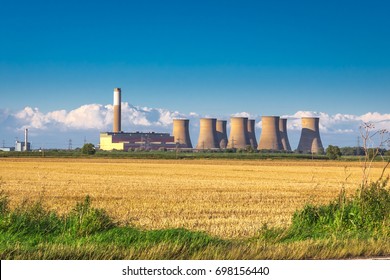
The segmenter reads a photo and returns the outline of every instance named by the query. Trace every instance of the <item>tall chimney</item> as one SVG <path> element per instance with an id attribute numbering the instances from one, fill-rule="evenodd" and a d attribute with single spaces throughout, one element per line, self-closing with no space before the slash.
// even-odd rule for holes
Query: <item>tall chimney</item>
<path id="1" fill-rule="evenodd" d="M 114 108 L 114 112 L 113 131 L 114 133 L 118 133 L 121 132 L 121 89 L 119 88 L 114 88 L 114 103 L 113 101 Z"/>
<path id="2" fill-rule="evenodd" d="M 26 127 L 25 131 L 24 144 L 25 142 L 23 150 L 26 151 L 28 151 L 28 130 Z"/>
<path id="3" fill-rule="evenodd" d="M 175 143 L 178 143 L 181 147 L 186 148 L 192 148 L 192 145 L 189 132 L 189 120 L 187 119 L 174 119 L 173 122 L 173 134 Z"/>
<path id="4" fill-rule="evenodd" d="M 301 135 L 299 143 L 297 150 L 304 153 L 313 153 L 320 154 L 324 153 L 324 148 L 323 148 L 319 132 L 319 117 L 302 117 L 302 128 Z"/>

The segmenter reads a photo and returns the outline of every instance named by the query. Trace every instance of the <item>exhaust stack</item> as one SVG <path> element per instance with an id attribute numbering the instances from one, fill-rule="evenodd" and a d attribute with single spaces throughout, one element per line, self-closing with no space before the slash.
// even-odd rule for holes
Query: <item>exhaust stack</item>
<path id="1" fill-rule="evenodd" d="M 283 150 L 283 147 L 281 141 L 279 127 L 279 116 L 262 116 L 262 130 L 260 140 L 258 147 L 259 150 Z"/>
<path id="2" fill-rule="evenodd" d="M 189 132 L 189 120 L 187 119 L 174 119 L 173 122 L 173 131 L 174 141 L 180 145 L 180 147 L 187 148 L 192 148 L 192 145 Z"/>
<path id="3" fill-rule="evenodd" d="M 289 141 L 287 131 L 287 119 L 282 119 L 282 117 L 279 121 L 279 127 L 281 140 L 283 148 L 283 150 L 287 151 L 291 151 L 291 147 Z"/>
<path id="4" fill-rule="evenodd" d="M 214 118 L 201 118 L 200 121 L 200 131 L 198 141 L 196 148 L 197 149 L 212 149 L 219 148 L 218 137 L 217 138 L 216 125 L 216 119 Z"/>
<path id="5" fill-rule="evenodd" d="M 121 89 L 119 88 L 114 88 L 114 99 L 113 103 L 114 107 L 114 114 L 113 127 L 113 131 L 114 133 L 118 133 L 121 132 Z"/>
<path id="6" fill-rule="evenodd" d="M 300 139 L 299 144 L 297 150 L 303 153 L 308 153 L 323 154 L 324 150 L 320 136 L 319 131 L 319 117 L 302 117 L 302 130 Z"/>
<path id="7" fill-rule="evenodd" d="M 24 144 L 23 150 L 25 151 L 28 151 L 28 130 L 26 127 L 25 131 Z"/>
<path id="8" fill-rule="evenodd" d="M 250 144 L 248 136 L 248 118 L 244 117 L 231 117 L 231 127 L 229 139 L 228 144 L 228 148 L 238 148 L 243 149 L 247 147 L 245 146 L 250 145 Z"/>
<path id="9" fill-rule="evenodd" d="M 219 146 L 222 149 L 226 149 L 228 142 L 226 126 L 227 128 L 227 121 L 225 120 L 217 120 L 216 127 L 217 134 Z"/>

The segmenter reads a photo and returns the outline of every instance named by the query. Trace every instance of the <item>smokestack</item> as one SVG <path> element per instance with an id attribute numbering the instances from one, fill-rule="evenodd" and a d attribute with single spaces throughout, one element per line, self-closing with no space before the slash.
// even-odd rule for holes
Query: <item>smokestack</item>
<path id="1" fill-rule="evenodd" d="M 228 148 L 246 148 L 246 146 L 250 144 L 248 136 L 248 118 L 244 117 L 231 117 L 231 127 L 229 139 L 228 144 Z"/>
<path id="2" fill-rule="evenodd" d="M 262 130 L 260 140 L 258 147 L 259 150 L 282 150 L 283 148 L 281 141 L 279 127 L 279 116 L 262 116 Z"/>
<path id="3" fill-rule="evenodd" d="M 279 121 L 279 127 L 281 140 L 283 148 L 283 150 L 290 151 L 291 151 L 291 147 L 289 141 L 287 131 L 287 119 L 282 119 L 282 117 Z"/>
<path id="4" fill-rule="evenodd" d="M 322 154 L 324 151 L 321 140 L 319 132 L 319 117 L 302 117 L 302 130 L 300 139 L 299 144 L 297 150 L 304 153 L 311 153 Z"/>
<path id="5" fill-rule="evenodd" d="M 192 148 L 192 144 L 190 139 L 189 128 L 189 120 L 187 119 L 174 119 L 173 122 L 173 134 L 175 143 L 179 143 L 181 147 L 186 148 Z"/>
<path id="6" fill-rule="evenodd" d="M 248 132 L 249 145 L 254 149 L 257 149 L 258 144 L 256 139 L 255 130 L 255 120 L 253 119 L 249 119 L 248 122 L 247 130 Z"/>
<path id="7" fill-rule="evenodd" d="M 114 103 L 113 101 L 114 108 L 114 112 L 113 131 L 114 133 L 118 133 L 121 132 L 121 89 L 119 88 L 114 88 Z"/>
<path id="8" fill-rule="evenodd" d="M 217 120 L 216 127 L 217 134 L 219 146 L 222 149 L 226 149 L 228 142 L 226 126 L 227 128 L 227 121 L 225 120 Z"/>
<path id="9" fill-rule="evenodd" d="M 218 137 L 217 138 L 216 125 L 216 119 L 214 118 L 201 118 L 200 121 L 200 131 L 198 141 L 196 148 L 197 149 L 208 149 L 219 148 Z"/>
<path id="10" fill-rule="evenodd" d="M 25 131 L 24 144 L 24 149 L 22 150 L 27 151 L 28 151 L 28 130 L 26 127 Z"/>

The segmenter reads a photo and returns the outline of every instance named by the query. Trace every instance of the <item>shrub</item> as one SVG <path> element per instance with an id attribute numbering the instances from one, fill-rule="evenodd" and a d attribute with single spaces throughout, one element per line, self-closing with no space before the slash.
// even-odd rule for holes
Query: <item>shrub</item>
<path id="1" fill-rule="evenodd" d="M 329 145 L 327 149 L 326 150 L 326 154 L 330 160 L 331 158 L 332 160 L 337 159 L 341 157 L 341 152 L 339 147 L 337 146 L 335 146 Z"/>
<path id="2" fill-rule="evenodd" d="M 386 235 L 390 235 L 390 190 L 387 186 L 389 178 L 378 180 L 367 185 L 362 186 L 353 197 L 347 198 L 343 189 L 335 201 L 330 202 L 328 205 L 316 206 L 308 204 L 301 210 L 294 213 L 292 220 L 292 224 L 289 230 L 289 238 L 298 238 L 319 237 L 324 235 L 343 234 L 347 234 L 358 235 L 363 234 L 374 235 L 381 232 Z"/>
<path id="3" fill-rule="evenodd" d="M 88 195 L 83 202 L 78 202 L 66 220 L 67 227 L 71 233 L 84 236 L 97 232 L 106 230 L 112 228 L 114 225 L 111 219 L 103 209 L 97 209 L 91 207 L 91 200 Z"/>
<path id="4" fill-rule="evenodd" d="M 96 151 L 95 146 L 91 143 L 87 143 L 83 145 L 82 149 L 82 153 L 88 155 L 92 155 L 96 153 Z"/>

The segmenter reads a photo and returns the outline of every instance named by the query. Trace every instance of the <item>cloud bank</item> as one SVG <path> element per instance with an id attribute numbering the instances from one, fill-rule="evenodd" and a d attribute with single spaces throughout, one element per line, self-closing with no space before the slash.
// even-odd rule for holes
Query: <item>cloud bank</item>
<path id="1" fill-rule="evenodd" d="M 45 113 L 36 108 L 26 107 L 18 112 L 12 112 L 6 109 L 0 109 L 0 132 L 3 138 L 11 138 L 15 135 L 21 136 L 25 128 L 29 129 L 33 138 L 37 142 L 49 141 L 51 146 L 55 147 L 56 139 L 62 139 L 58 147 L 63 147 L 67 137 L 79 137 L 79 135 L 88 135 L 92 142 L 98 143 L 99 131 L 112 131 L 113 111 L 113 105 L 87 104 L 70 111 L 58 110 Z M 344 146 L 349 145 L 356 145 L 356 138 L 359 134 L 359 127 L 364 122 L 374 122 L 376 129 L 385 129 L 390 130 L 390 114 L 381 114 L 373 111 L 362 115 L 353 115 L 340 113 L 332 115 L 324 112 L 299 111 L 294 114 L 280 116 L 288 119 L 288 128 L 291 145 L 298 142 L 301 128 L 301 117 L 320 117 L 320 131 L 325 147 L 329 144 Z M 193 144 L 197 142 L 199 127 L 199 118 L 205 117 L 195 112 L 187 114 L 165 109 L 134 106 L 124 101 L 122 105 L 122 131 L 142 131 L 171 132 L 174 118 L 190 118 L 190 132 Z M 232 116 L 243 116 L 256 119 L 257 134 L 259 138 L 262 124 L 260 116 L 245 112 L 239 112 L 231 115 Z M 230 116 L 220 117 L 228 120 Z M 50 136 L 53 140 L 47 140 Z"/>

